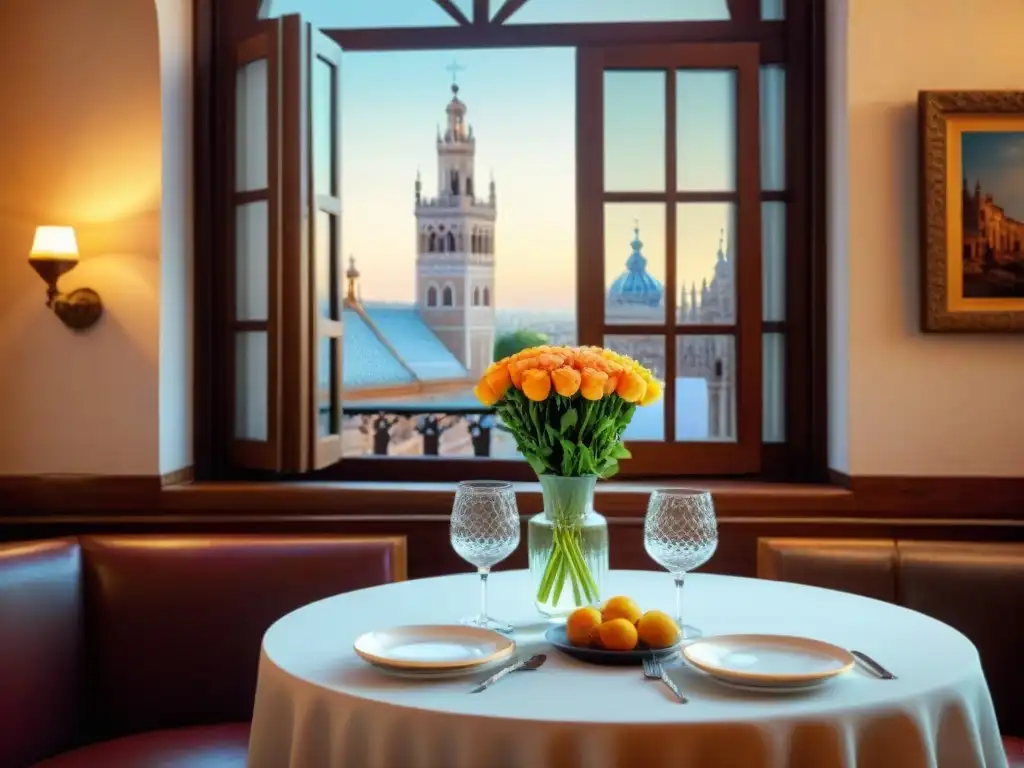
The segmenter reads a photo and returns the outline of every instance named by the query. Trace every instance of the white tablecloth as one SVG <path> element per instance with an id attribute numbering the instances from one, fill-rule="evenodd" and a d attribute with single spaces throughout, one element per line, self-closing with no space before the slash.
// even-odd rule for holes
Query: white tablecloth
<path id="1" fill-rule="evenodd" d="M 672 703 L 662 685 L 644 680 L 638 667 L 596 667 L 568 658 L 544 643 L 526 572 L 493 573 L 489 582 L 491 614 L 519 627 L 515 636 L 523 653 L 547 649 L 549 660 L 539 671 L 512 674 L 482 694 L 468 694 L 474 680 L 412 681 L 387 676 L 363 663 L 352 651 L 353 640 L 364 631 L 405 624 L 450 623 L 477 610 L 479 585 L 475 573 L 412 581 L 341 595 L 303 607 L 273 624 L 264 637 L 249 753 L 249 768 L 782 768 L 1006 768 L 992 703 L 976 650 L 966 637 L 937 620 L 896 606 L 843 593 L 785 583 L 700 574 L 687 577 L 684 618 L 708 634 L 773 633 L 808 636 L 868 652 L 899 677 L 885 682 L 857 668 L 821 689 L 795 694 L 750 693 L 721 686 L 689 667 L 674 666 L 669 673 L 690 698 L 689 705 Z M 644 609 L 672 607 L 675 587 L 665 572 L 612 571 L 603 594 L 631 594 Z"/>

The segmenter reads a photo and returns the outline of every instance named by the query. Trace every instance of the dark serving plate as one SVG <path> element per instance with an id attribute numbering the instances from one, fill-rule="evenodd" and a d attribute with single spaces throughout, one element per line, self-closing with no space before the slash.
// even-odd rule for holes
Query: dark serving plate
<path id="1" fill-rule="evenodd" d="M 679 653 L 681 646 L 681 640 L 672 646 L 662 649 L 651 649 L 641 645 L 631 651 L 612 651 L 571 645 L 568 640 L 565 625 L 560 624 L 549 627 L 545 633 L 545 639 L 557 649 L 570 656 L 585 662 L 602 665 L 641 665 L 644 658 L 656 658 L 664 661 L 670 659 Z"/>

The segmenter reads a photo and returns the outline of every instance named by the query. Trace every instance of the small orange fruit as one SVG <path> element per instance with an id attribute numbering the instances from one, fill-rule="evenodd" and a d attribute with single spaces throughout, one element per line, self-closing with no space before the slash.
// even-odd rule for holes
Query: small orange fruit
<path id="1" fill-rule="evenodd" d="M 589 635 L 589 647 L 600 650 L 604 648 L 600 639 L 600 623 L 591 629 Z"/>
<path id="2" fill-rule="evenodd" d="M 679 638 L 680 630 L 672 618 L 662 611 L 652 610 L 647 612 L 642 616 L 637 624 L 638 638 L 649 647 L 653 649 L 667 648 L 675 644 Z"/>
<path id="3" fill-rule="evenodd" d="M 591 630 L 597 627 L 602 621 L 600 612 L 596 608 L 590 607 L 581 607 L 573 611 L 566 620 L 566 634 L 571 645 L 578 646 L 587 646 L 590 642 Z"/>
<path id="4" fill-rule="evenodd" d="M 609 621 L 604 622 L 599 626 L 598 631 L 602 647 L 607 650 L 620 651 L 631 651 L 637 646 L 638 635 L 636 627 L 628 620 L 623 618 L 616 618 Z"/>
<path id="5" fill-rule="evenodd" d="M 604 622 L 619 618 L 626 619 L 629 623 L 634 624 L 640 619 L 642 612 L 640 608 L 636 602 L 630 598 L 625 596 L 616 596 L 609 599 L 602 608 L 601 615 Z"/>

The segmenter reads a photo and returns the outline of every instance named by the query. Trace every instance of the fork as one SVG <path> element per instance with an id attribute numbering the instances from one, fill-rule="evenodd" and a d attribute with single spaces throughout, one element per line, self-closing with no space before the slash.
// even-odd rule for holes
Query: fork
<path id="1" fill-rule="evenodd" d="M 651 657 L 645 657 L 643 660 L 643 669 L 645 678 L 659 680 L 665 684 L 678 699 L 680 703 L 688 703 L 688 699 L 666 673 L 662 664 L 658 659 Z"/>

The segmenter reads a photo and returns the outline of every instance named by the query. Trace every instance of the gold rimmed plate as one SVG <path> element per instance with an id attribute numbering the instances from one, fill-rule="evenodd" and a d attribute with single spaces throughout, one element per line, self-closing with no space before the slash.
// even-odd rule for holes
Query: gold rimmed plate
<path id="1" fill-rule="evenodd" d="M 849 652 L 837 646 L 815 639 L 782 635 L 739 634 L 707 637 L 683 646 L 682 655 L 689 664 L 719 680 L 736 685 L 769 689 L 782 687 L 801 688 L 811 687 L 849 671 L 854 665 L 854 658 Z"/>
<path id="2" fill-rule="evenodd" d="M 496 632 L 477 627 L 457 625 L 411 625 L 372 631 L 359 636 L 354 643 L 355 653 L 372 665 L 397 670 L 465 670 L 474 669 L 511 656 L 516 648 L 515 641 Z"/>

